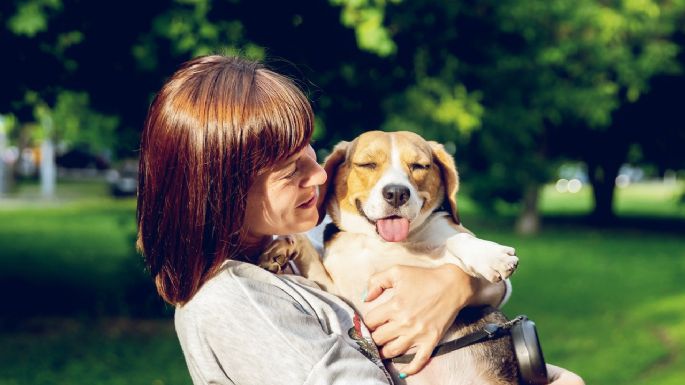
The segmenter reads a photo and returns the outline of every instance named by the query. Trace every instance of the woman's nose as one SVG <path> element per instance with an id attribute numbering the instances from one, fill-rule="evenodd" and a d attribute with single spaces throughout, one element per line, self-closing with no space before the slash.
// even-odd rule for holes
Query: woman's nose
<path id="1" fill-rule="evenodd" d="M 316 161 L 312 159 L 307 163 L 309 163 L 308 172 L 306 176 L 303 181 L 303 187 L 306 187 L 322 185 L 327 180 L 327 175 L 323 167 L 316 162 Z"/>

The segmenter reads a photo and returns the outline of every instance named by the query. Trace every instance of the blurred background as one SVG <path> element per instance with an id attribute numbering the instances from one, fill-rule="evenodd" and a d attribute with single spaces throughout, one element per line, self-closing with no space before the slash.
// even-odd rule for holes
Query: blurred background
<path id="1" fill-rule="evenodd" d="M 547 360 L 580 373 L 588 384 L 683 384 L 685 379 L 685 74 L 685 0 L 411 0 L 248 1 L 244 0 L 157 0 L 151 1 L 5 0 L 0 3 L 0 289 L 0 384 L 190 384 L 172 322 L 173 311 L 158 298 L 134 247 L 137 152 L 140 131 L 151 98 L 182 61 L 201 54 L 238 53 L 261 60 L 296 79 L 312 100 L 316 115 L 315 146 L 322 160 L 333 144 L 368 130 L 410 130 L 443 143 L 456 158 L 462 181 L 459 202 L 463 222 L 481 237 L 516 247 L 522 263 L 513 278 L 514 297 L 503 309 L 510 317 L 523 312 L 537 322 Z"/>

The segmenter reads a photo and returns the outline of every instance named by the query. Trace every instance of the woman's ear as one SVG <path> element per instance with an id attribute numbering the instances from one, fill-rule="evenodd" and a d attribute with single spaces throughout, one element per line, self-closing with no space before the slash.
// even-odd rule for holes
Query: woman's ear
<path id="1" fill-rule="evenodd" d="M 319 215 L 319 224 L 323 220 L 326 214 L 327 204 L 334 191 L 334 183 L 339 166 L 345 161 L 350 144 L 350 142 L 345 141 L 341 141 L 334 147 L 332 152 L 326 158 L 323 166 L 327 176 L 326 182 L 319 187 L 319 199 L 317 204 Z"/>
<path id="2" fill-rule="evenodd" d="M 457 206 L 456 197 L 459 186 L 459 179 L 454 160 L 452 156 L 445 150 L 443 145 L 433 141 L 429 141 L 429 144 L 432 150 L 433 158 L 436 163 L 439 167 L 441 171 L 441 175 L 445 191 L 445 198 L 444 202 L 448 203 L 450 211 L 453 220 L 457 225 L 461 224 Z"/>

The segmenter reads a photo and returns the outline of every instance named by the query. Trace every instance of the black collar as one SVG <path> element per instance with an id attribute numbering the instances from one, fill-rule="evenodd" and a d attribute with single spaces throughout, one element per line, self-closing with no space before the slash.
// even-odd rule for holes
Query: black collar
<path id="1" fill-rule="evenodd" d="M 474 344 L 486 340 L 494 339 L 503 335 L 516 323 L 522 321 L 524 317 L 519 316 L 503 324 L 487 323 L 482 329 L 470 334 L 461 337 L 455 340 L 449 341 L 439 345 L 435 348 L 431 354 L 431 357 L 439 356 Z M 406 355 L 395 357 L 390 360 L 394 363 L 409 364 L 415 356 L 414 354 L 407 354 Z"/>

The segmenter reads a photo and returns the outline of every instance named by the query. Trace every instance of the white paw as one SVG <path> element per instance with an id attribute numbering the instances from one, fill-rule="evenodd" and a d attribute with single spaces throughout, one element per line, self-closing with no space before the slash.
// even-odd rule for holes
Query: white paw
<path id="1" fill-rule="evenodd" d="M 473 276 L 479 276 L 491 282 L 498 282 L 511 276 L 516 269 L 518 264 L 518 259 L 513 248 L 501 245 L 497 243 L 476 238 L 468 234 L 463 233 L 448 238 L 447 243 L 447 248 L 450 253 L 461 260 L 465 267 L 467 272 Z"/>
<path id="2" fill-rule="evenodd" d="M 486 279 L 491 282 L 498 282 L 511 276 L 517 268 L 518 262 L 518 257 L 514 255 L 504 254 L 500 253 L 487 257 L 482 266 L 478 266 L 476 270 Z"/>
<path id="3" fill-rule="evenodd" d="M 497 275 L 494 280 L 488 280 L 491 282 L 497 282 L 510 277 L 514 272 L 518 266 L 519 260 L 517 256 L 513 254 L 504 254 L 506 255 L 501 255 L 492 259 L 491 269 L 495 271 Z"/>

